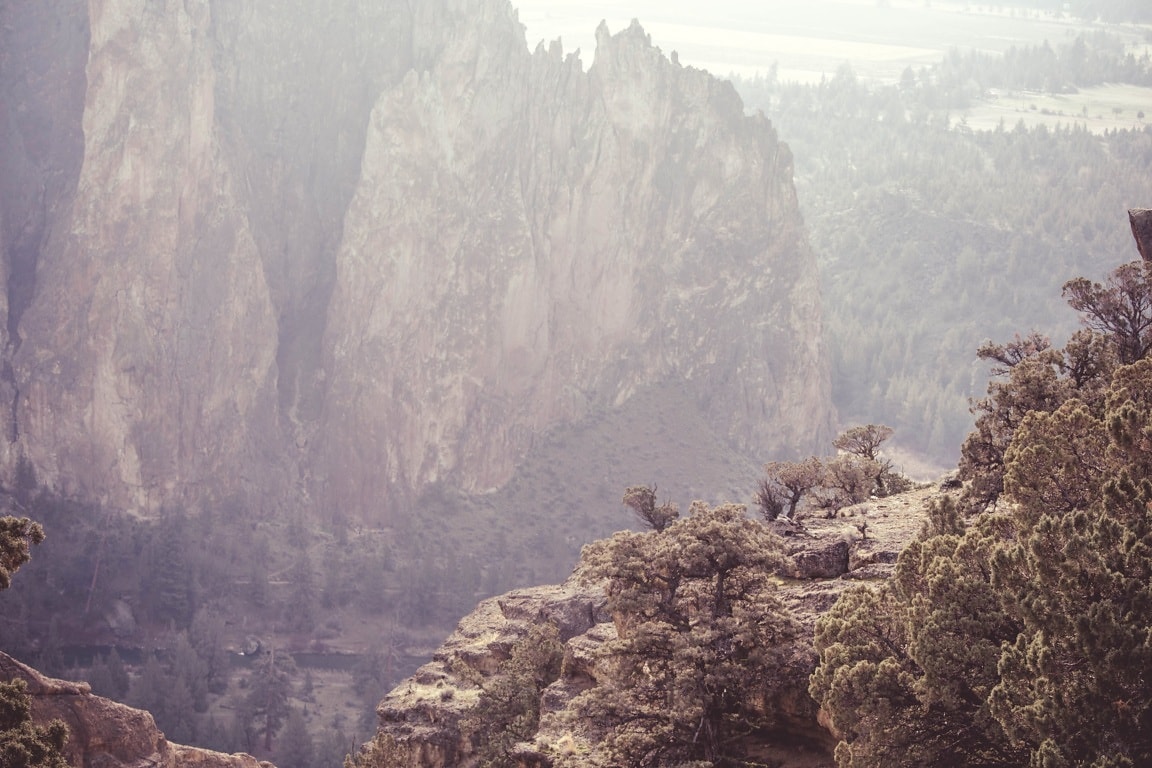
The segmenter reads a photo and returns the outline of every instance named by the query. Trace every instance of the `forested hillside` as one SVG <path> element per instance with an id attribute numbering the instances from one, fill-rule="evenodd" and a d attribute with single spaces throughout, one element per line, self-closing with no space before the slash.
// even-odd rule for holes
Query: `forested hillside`
<path id="1" fill-rule="evenodd" d="M 1005 124 L 990 132 L 968 129 L 962 111 L 1000 89 L 1046 89 L 1062 91 L 1109 82 L 1152 83 L 1152 60 L 1135 55 L 1107 36 L 1094 36 L 1059 45 L 1009 51 L 1005 58 L 957 51 L 933 69 L 907 70 L 898 85 L 864 84 L 847 65 L 818 85 L 777 82 L 773 77 L 736 81 L 749 109 L 763 109 L 795 152 L 798 193 L 821 264 L 825 320 L 833 371 L 833 394 L 844 422 L 880 420 L 896 428 L 899 442 L 947 467 L 972 423 L 967 403 L 983 391 L 986 370 L 973 357 L 980 343 L 1039 326 L 1059 340 L 1076 329 L 1076 321 L 1063 311 L 1058 289 L 1069 274 L 1098 276 L 1131 253 L 1124 211 L 1152 198 L 1152 130 L 1133 114 L 1138 128 L 1092 134 L 1068 114 L 1059 128 Z"/>

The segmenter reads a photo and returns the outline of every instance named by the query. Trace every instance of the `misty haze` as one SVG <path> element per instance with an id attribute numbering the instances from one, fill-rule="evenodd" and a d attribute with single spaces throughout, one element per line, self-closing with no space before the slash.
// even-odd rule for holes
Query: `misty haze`
<path id="1" fill-rule="evenodd" d="M 138 766 L 217 768 L 360 768 L 649 766 L 1152 765 L 1152 611 L 1152 460 L 1147 456 L 1152 402 L 1152 196 L 1152 10 L 1141 0 L 688 2 L 182 0 L 0 2 L 0 417 L 0 711 L 0 766 Z"/>

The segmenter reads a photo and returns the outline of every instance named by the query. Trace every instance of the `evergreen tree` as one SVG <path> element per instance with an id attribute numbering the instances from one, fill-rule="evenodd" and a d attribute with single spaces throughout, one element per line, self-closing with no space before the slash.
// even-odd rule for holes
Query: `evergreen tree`
<path id="1" fill-rule="evenodd" d="M 937 513 L 921 538 L 901 553 L 893 580 L 876 592 L 861 588 L 847 593 L 817 625 L 816 645 L 821 660 L 809 687 L 842 740 L 835 753 L 840 766 L 935 765 L 1131 766 L 1152 764 L 1152 641 L 1152 359 L 1116 369 L 1099 410 L 1074 397 L 1052 411 L 1037 410 L 1023 415 L 1004 454 L 1004 511 L 982 514 L 961 531 L 959 515 Z"/>
<path id="2" fill-rule="evenodd" d="M 637 518 L 648 527 L 658 532 L 663 530 L 679 516 L 676 506 L 670 503 L 657 504 L 656 486 L 633 486 L 626 489 L 622 501 L 627 506 L 632 509 Z"/>
<path id="3" fill-rule="evenodd" d="M 1002 532 L 1004 521 L 988 516 L 961 535 L 956 503 L 948 498 L 935 504 L 923 535 L 901 553 L 893 579 L 877 591 L 863 586 L 847 591 L 828 614 L 818 621 L 815 640 L 820 662 L 810 681 L 810 690 L 841 739 L 835 754 L 841 768 L 893 766 L 1019 766 L 1027 757 L 1011 744 L 1001 725 L 991 716 L 987 699 L 997 680 L 1001 641 L 1015 634 L 1017 626 L 1003 610 L 987 576 L 987 561 Z"/>
<path id="4" fill-rule="evenodd" d="M 67 729 L 61 721 L 57 720 L 44 727 L 32 724 L 31 703 L 25 680 L 17 679 L 0 683 L 0 766 L 7 768 L 69 768 L 62 752 L 68 737 Z"/>
<path id="5" fill-rule="evenodd" d="M 148 554 L 148 562 L 152 576 L 144 583 L 145 603 L 152 617 L 163 622 L 169 622 L 178 628 L 186 628 L 192 619 L 195 602 L 195 589 L 193 573 L 187 558 L 186 520 L 175 514 L 163 518 L 156 526 Z"/>
<path id="6" fill-rule="evenodd" d="M 290 711 L 290 699 L 292 692 L 292 679 L 298 670 L 290 654 L 272 649 L 261 658 L 253 672 L 250 682 L 250 690 L 246 698 L 248 705 L 248 718 L 253 723 L 255 731 L 263 737 L 263 749 L 271 750 L 274 737 L 284 724 Z"/>
<path id="7" fill-rule="evenodd" d="M 0 681 L 0 766 L 7 768 L 69 768 L 62 752 L 68 737 L 67 727 L 58 719 L 45 726 L 37 726 L 32 722 L 31 703 L 25 680 L 16 679 L 8 681 Z M 30 547 L 43 542 L 44 534 L 40 525 L 26 518 L 0 517 L 0 591 L 11 587 L 11 576 L 30 559 Z"/>
<path id="8" fill-rule="evenodd" d="M 0 591 L 10 587 L 12 575 L 30 559 L 30 547 L 39 544 L 44 540 L 44 530 L 39 524 L 28 519 L 5 516 L 0 518 Z"/>
<path id="9" fill-rule="evenodd" d="M 823 463 L 815 456 L 799 462 L 770 462 L 765 467 L 766 476 L 760 483 L 756 497 L 756 503 L 765 519 L 769 521 L 776 520 L 781 514 L 794 520 L 797 508 L 804 495 L 821 484 L 825 477 L 825 469 Z"/>
<path id="10" fill-rule="evenodd" d="M 208 683 L 207 666 L 191 643 L 186 632 L 180 632 L 177 636 L 172 656 L 172 677 L 183 684 L 189 694 L 195 711 L 203 713 L 208 709 Z"/>
<path id="11" fill-rule="evenodd" d="M 1021 427 L 1007 455 L 1006 491 L 1016 502 L 1017 536 L 1000 551 L 993 565 L 993 581 L 1018 608 L 1024 628 L 1002 654 L 1000 683 L 992 695 L 993 710 L 1012 736 L 1031 746 L 1034 765 L 1152 765 L 1152 643 L 1149 639 L 1152 612 L 1152 359 L 1117 370 L 1102 419 L 1096 420 L 1081 403 L 1072 400 L 1054 414 L 1036 414 Z"/>
<path id="12" fill-rule="evenodd" d="M 155 655 L 151 653 L 146 660 L 141 674 L 132 682 L 128 694 L 128 702 L 131 706 L 148 711 L 159 721 L 161 713 L 165 706 L 171 682 L 171 678 L 165 671 Z"/>
<path id="13" fill-rule="evenodd" d="M 303 713 L 299 708 L 293 707 L 288 715 L 282 736 L 278 745 L 276 763 L 279 768 L 313 768 L 314 745 L 312 736 Z"/>
<path id="14" fill-rule="evenodd" d="M 186 637 L 203 665 L 203 673 L 205 685 L 208 691 L 215 694 L 222 694 L 227 688 L 230 671 L 230 662 L 224 642 L 225 625 L 223 617 L 214 609 L 201 609 L 196 613 Z"/>
<path id="15" fill-rule="evenodd" d="M 117 649 L 114 646 L 106 658 L 106 661 L 111 684 L 112 698 L 119 700 L 127 695 L 130 685 L 129 674 Z"/>
<path id="16" fill-rule="evenodd" d="M 893 432 L 892 428 L 885 425 L 868 424 L 850 428 L 837 437 L 834 442 L 834 446 L 837 450 L 860 456 L 866 459 L 874 461 L 878 459 L 877 454 L 879 447 L 892 436 Z"/>
<path id="17" fill-rule="evenodd" d="M 605 581 L 609 607 L 618 627 L 618 638 L 604 645 L 601 662 L 613 671 L 604 683 L 579 696 L 577 707 L 583 716 L 606 727 L 598 748 L 599 758 L 611 765 L 661 765 L 700 760 L 719 765 L 740 759 L 740 737 L 771 719 L 771 712 L 750 709 L 750 702 L 772 702 L 782 679 L 777 673 L 795 630 L 793 621 L 774 593 L 770 576 L 782 564 L 781 542 L 759 522 L 746 518 L 744 506 L 726 505 L 713 508 L 696 501 L 688 517 L 677 520 L 662 531 L 620 533 L 585 548 L 586 578 Z"/>
<path id="18" fill-rule="evenodd" d="M 310 558 L 306 552 L 299 552 L 289 574 L 289 581 L 292 585 L 291 598 L 285 606 L 284 611 L 285 622 L 290 631 L 298 633 L 308 633 L 315 629 L 319 595 L 315 581 L 315 577 Z"/>

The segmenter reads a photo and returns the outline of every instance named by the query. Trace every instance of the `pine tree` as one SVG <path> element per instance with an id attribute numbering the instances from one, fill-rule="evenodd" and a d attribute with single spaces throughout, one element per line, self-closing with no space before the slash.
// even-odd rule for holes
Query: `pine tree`
<path id="1" fill-rule="evenodd" d="M 225 623 L 220 614 L 212 609 L 202 609 L 196 613 L 186 637 L 203 664 L 203 674 L 206 688 L 210 693 L 221 694 L 227 689 L 230 672 L 230 660 L 224 644 Z"/>
<path id="2" fill-rule="evenodd" d="M 171 683 L 171 678 L 165 671 L 154 653 L 147 658 L 140 676 L 133 680 L 128 693 L 128 703 L 134 707 L 150 712 L 157 720 L 161 720 L 161 714 L 166 704 L 168 691 Z"/>
<path id="3" fill-rule="evenodd" d="M 206 712 L 208 707 L 208 683 L 207 666 L 191 643 L 186 632 L 179 632 L 172 655 L 172 677 L 183 683 L 188 692 L 196 712 Z"/>
<path id="4" fill-rule="evenodd" d="M 282 736 L 278 745 L 276 763 L 279 768 L 313 768 L 314 743 L 303 713 L 299 708 L 293 707 L 288 715 Z"/>
<path id="5" fill-rule="evenodd" d="M 272 649 L 260 659 L 251 677 L 249 694 L 246 698 L 249 706 L 249 719 L 254 724 L 256 732 L 262 735 L 264 750 L 271 750 L 274 736 L 284 724 L 290 711 L 290 699 L 292 692 L 292 679 L 298 670 L 290 654 Z"/>

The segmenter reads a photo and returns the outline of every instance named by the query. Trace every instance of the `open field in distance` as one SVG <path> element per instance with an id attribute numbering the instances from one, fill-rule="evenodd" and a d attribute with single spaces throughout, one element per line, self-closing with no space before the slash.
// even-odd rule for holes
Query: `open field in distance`
<path id="1" fill-rule="evenodd" d="M 1075 19 L 996 7 L 992 4 L 918 0 L 810 0 L 804 3 L 776 0 L 754 3 L 720 0 L 705 4 L 683 0 L 631 0 L 625 3 L 564 0 L 513 0 L 527 31 L 528 46 L 561 38 L 565 52 L 579 50 L 585 67 L 593 62 L 595 28 L 604 19 L 613 33 L 638 19 L 655 44 L 668 53 L 675 51 L 683 64 L 703 68 L 719 76 L 767 74 L 774 65 L 781 80 L 817 83 L 847 61 L 864 81 L 895 82 L 907 66 L 917 68 L 938 63 L 950 49 L 1002 52 L 1013 46 L 1058 45 L 1082 33 L 1102 29 L 1123 37 L 1138 55 L 1152 49 L 1152 25 L 1087 24 Z M 1152 89 L 1127 86 L 1104 86 L 1068 96 L 1029 94 L 1001 94 L 954 119 L 964 118 L 972 129 L 993 129 L 1002 118 L 1009 128 L 1022 119 L 1029 125 L 1083 122 L 1093 130 L 1140 127 L 1137 111 L 1152 115 Z"/>

